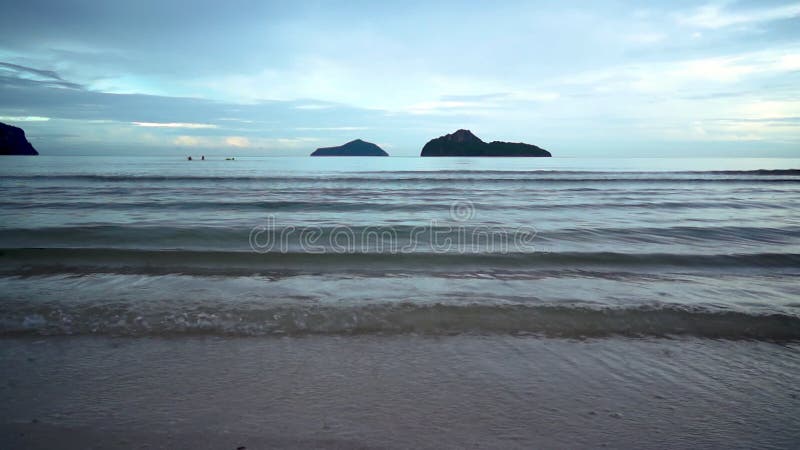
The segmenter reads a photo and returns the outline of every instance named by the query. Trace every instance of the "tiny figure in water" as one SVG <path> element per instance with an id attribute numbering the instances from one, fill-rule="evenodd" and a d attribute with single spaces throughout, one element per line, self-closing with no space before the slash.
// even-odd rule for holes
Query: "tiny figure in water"
<path id="1" fill-rule="evenodd" d="M 190 156 L 188 156 L 187 159 L 188 161 L 192 161 L 192 157 Z"/>
<path id="2" fill-rule="evenodd" d="M 205 160 L 205 158 L 203 154 L 201 157 L 201 160 Z"/>

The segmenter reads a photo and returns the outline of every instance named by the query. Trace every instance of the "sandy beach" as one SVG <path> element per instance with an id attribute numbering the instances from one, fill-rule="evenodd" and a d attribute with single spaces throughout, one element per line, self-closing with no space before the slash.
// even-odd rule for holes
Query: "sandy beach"
<path id="1" fill-rule="evenodd" d="M 310 336 L 303 338 L 187 338 L 163 339 L 92 338 L 4 339 L 0 355 L 0 438 L 7 448 L 64 449 L 139 448 L 161 449 L 362 448 L 656 448 L 673 447 L 732 448 L 789 448 L 800 440 L 800 393 L 794 375 L 800 371 L 800 348 L 796 344 L 698 339 L 607 339 L 583 341 L 510 336 L 390 337 L 371 336 L 331 338 Z"/>

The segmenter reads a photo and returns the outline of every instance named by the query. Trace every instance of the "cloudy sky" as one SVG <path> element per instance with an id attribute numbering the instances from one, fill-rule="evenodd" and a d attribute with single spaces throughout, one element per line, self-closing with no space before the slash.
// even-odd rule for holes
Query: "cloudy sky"
<path id="1" fill-rule="evenodd" d="M 42 154 L 168 154 L 303 155 L 321 147 L 360 138 L 377 143 L 394 155 L 417 155 L 427 139 L 467 127 L 486 140 L 528 141 L 562 156 L 800 156 L 800 2 L 763 0 L 727 1 L 525 1 L 519 2 L 345 1 L 203 1 L 11 0 L 0 16 L 0 121 L 23 127 Z"/>

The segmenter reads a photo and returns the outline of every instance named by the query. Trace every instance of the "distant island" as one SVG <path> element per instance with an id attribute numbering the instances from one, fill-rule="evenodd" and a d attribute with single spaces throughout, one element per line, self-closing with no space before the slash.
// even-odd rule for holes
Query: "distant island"
<path id="1" fill-rule="evenodd" d="M 25 132 L 20 128 L 2 123 L 0 123 L 0 155 L 37 155 L 39 154 L 25 137 Z"/>
<path id="2" fill-rule="evenodd" d="M 420 156 L 443 157 L 546 157 L 552 156 L 548 151 L 534 145 L 522 143 L 513 143 L 496 141 L 489 143 L 483 141 L 468 130 L 461 129 L 453 133 L 430 140 L 423 148 Z"/>
<path id="3" fill-rule="evenodd" d="M 357 139 L 340 146 L 332 147 L 319 148 L 313 152 L 310 156 L 389 156 L 388 153 L 375 144 L 358 139 Z"/>

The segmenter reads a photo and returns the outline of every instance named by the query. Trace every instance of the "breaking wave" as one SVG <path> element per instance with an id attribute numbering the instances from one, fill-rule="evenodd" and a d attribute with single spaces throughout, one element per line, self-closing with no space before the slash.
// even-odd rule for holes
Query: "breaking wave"
<path id="1" fill-rule="evenodd" d="M 0 312 L 0 335 L 107 335 L 130 336 L 213 335 L 228 336 L 393 334 L 413 333 L 435 335 L 474 334 L 537 334 L 542 336 L 575 338 L 612 336 L 645 337 L 693 336 L 706 338 L 788 340 L 800 340 L 800 317 L 786 314 L 752 314 L 730 311 L 716 311 L 698 307 L 674 306 L 624 308 L 540 305 L 536 306 L 467 304 L 463 306 L 436 304 L 384 304 L 353 306 L 320 306 L 286 305 L 270 307 L 225 307 L 223 303 L 182 310 L 165 309 L 153 311 L 133 303 L 86 306 L 64 305 L 28 306 Z"/>
<path id="2" fill-rule="evenodd" d="M 507 270 L 604 269 L 612 268 L 638 270 L 669 268 L 689 269 L 697 271 L 741 268 L 751 270 L 756 268 L 793 270 L 800 267 L 800 254 L 793 253 L 713 254 L 632 253 L 592 252 L 471 253 L 467 252 L 433 253 L 414 252 L 406 253 L 282 253 L 278 252 L 258 253 L 250 251 L 146 250 L 89 248 L 0 249 L 0 273 L 32 275 L 54 273 L 115 273 L 224 275 L 237 276 L 252 275 L 281 271 L 312 272 L 322 270 L 338 272 L 359 272 L 400 271 L 410 273 L 475 270 L 484 269 Z"/>

